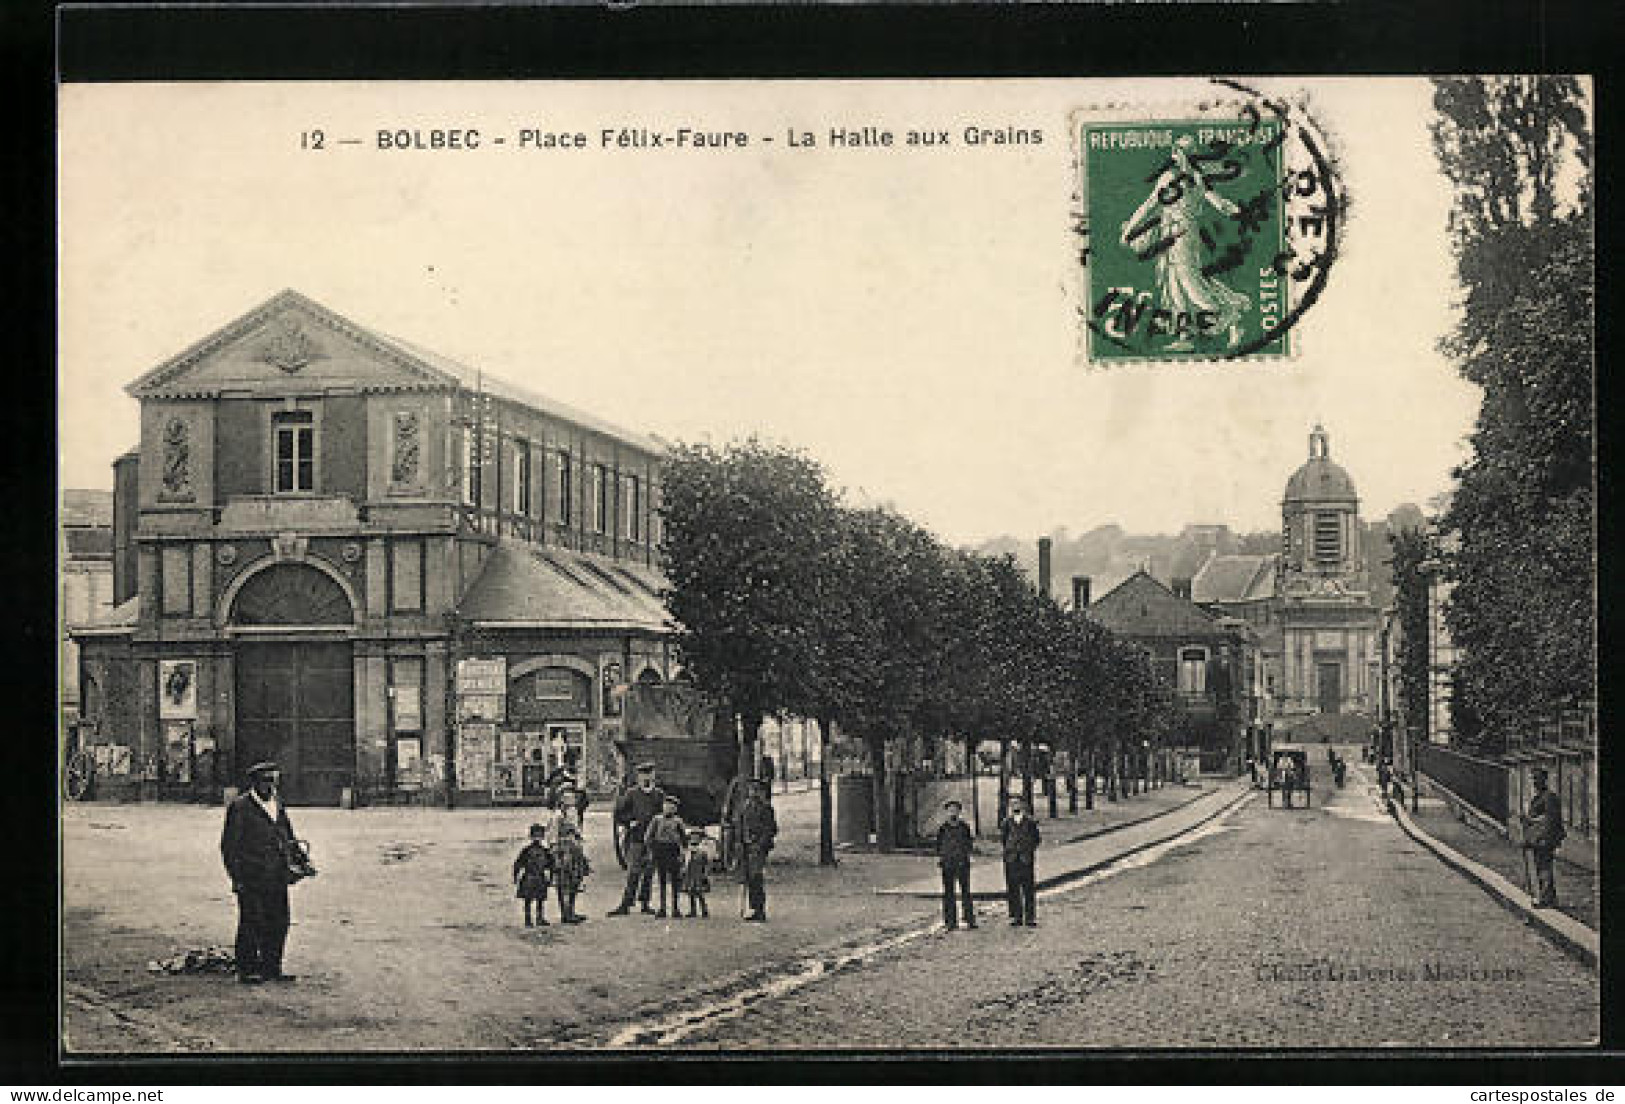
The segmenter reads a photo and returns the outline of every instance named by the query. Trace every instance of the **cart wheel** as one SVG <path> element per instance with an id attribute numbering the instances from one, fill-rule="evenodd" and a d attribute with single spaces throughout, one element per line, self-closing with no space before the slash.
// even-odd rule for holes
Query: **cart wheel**
<path id="1" fill-rule="evenodd" d="M 625 853 L 625 837 L 627 830 L 626 826 L 617 824 L 613 829 L 613 841 L 615 857 L 619 865 L 623 870 L 627 869 L 628 865 Z"/>
<path id="2" fill-rule="evenodd" d="M 64 793 L 68 800 L 77 801 L 88 799 L 93 788 L 94 778 L 94 760 L 88 751 L 80 751 L 71 756 L 66 765 L 64 776 Z"/>

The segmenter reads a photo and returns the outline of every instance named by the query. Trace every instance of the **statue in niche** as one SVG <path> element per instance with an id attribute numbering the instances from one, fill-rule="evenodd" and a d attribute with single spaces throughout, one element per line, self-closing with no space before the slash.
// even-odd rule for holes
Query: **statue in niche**
<path id="1" fill-rule="evenodd" d="M 185 422 L 177 417 L 167 423 L 163 435 L 162 451 L 163 459 L 161 473 L 163 490 L 167 497 L 189 497 L 191 493 L 189 428 Z"/>
<path id="2" fill-rule="evenodd" d="M 394 416 L 394 443 L 392 473 L 392 482 L 398 485 L 416 484 L 419 478 L 421 452 L 418 415 L 414 412 L 397 412 Z"/>

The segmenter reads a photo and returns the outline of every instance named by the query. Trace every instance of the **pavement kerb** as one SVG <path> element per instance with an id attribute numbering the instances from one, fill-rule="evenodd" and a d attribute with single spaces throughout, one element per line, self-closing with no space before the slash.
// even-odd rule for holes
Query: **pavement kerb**
<path id="1" fill-rule="evenodd" d="M 1038 878 L 1034 889 L 1043 890 L 1066 884 L 1085 877 L 1143 851 L 1159 846 L 1195 830 L 1228 813 L 1252 795 L 1252 787 L 1232 784 L 1207 791 L 1191 800 L 1156 814 L 1114 827 L 1124 828 L 1158 819 L 1187 808 L 1198 800 L 1233 792 L 1235 796 L 1201 819 L 1153 839 L 1145 841 L 1076 867 Z M 905 887 L 877 888 L 877 894 L 914 897 L 922 899 L 941 899 L 941 889 L 912 889 Z M 1001 901 L 1007 896 L 1002 890 L 972 890 L 972 900 Z M 1104 830 L 1057 845 L 1064 846 L 1109 834 Z"/>
<path id="2" fill-rule="evenodd" d="M 1445 864 L 1476 884 L 1506 909 L 1522 918 L 1566 953 L 1594 969 L 1598 967 L 1600 948 L 1599 934 L 1556 909 L 1535 909 L 1528 900 L 1529 894 L 1515 886 L 1499 874 L 1463 855 L 1433 837 L 1415 823 L 1399 803 L 1389 802 L 1390 811 L 1401 828 L 1406 834 L 1431 852 Z"/>

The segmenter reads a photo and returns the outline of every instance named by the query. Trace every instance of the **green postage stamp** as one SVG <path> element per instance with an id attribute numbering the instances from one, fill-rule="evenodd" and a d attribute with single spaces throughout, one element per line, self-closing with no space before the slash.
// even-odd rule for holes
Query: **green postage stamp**
<path id="1" fill-rule="evenodd" d="M 1082 238 L 1082 339 L 1090 364 L 1289 358 L 1294 351 L 1293 327 L 1319 296 L 1334 260 L 1341 208 L 1337 183 L 1324 141 L 1308 126 L 1305 114 L 1286 105 L 1251 97 L 1163 113 L 1120 109 L 1079 111 L 1073 115 L 1072 136 L 1077 156 L 1079 208 L 1076 227 Z"/>

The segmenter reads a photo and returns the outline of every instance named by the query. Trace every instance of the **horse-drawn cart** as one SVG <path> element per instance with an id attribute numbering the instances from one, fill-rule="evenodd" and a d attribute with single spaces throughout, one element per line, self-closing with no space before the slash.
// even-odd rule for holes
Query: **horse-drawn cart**
<path id="1" fill-rule="evenodd" d="M 1302 793 L 1304 807 L 1309 808 L 1312 790 L 1308 752 L 1302 749 L 1290 748 L 1277 748 L 1272 752 L 1267 785 L 1267 801 L 1270 807 L 1275 806 L 1275 795 L 1279 792 L 1282 797 L 1282 808 L 1293 809 L 1293 793 Z"/>
<path id="2" fill-rule="evenodd" d="M 738 761 L 737 741 L 730 712 L 720 702 L 684 684 L 633 685 L 625 692 L 623 735 L 616 741 L 624 771 L 615 799 L 635 785 L 635 766 L 641 762 L 654 762 L 659 788 L 680 801 L 679 814 L 690 827 L 720 826 L 720 857 L 726 867 L 732 868 L 736 851 L 730 814 L 739 795 L 734 784 Z M 618 862 L 625 868 L 624 827 L 616 825 L 614 843 Z"/>

